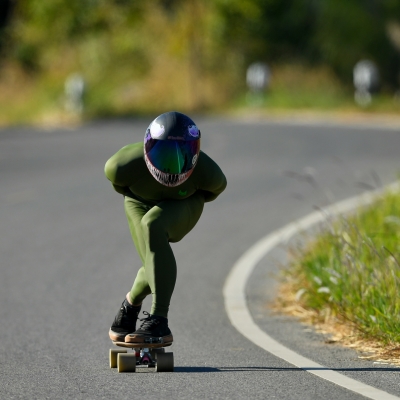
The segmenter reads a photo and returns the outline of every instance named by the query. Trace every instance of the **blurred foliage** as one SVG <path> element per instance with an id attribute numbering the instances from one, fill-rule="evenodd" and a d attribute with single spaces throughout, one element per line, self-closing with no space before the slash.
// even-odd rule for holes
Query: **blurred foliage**
<path id="1" fill-rule="evenodd" d="M 154 0 L 150 1 L 108 0 L 1 0 L 9 5 L 0 11 L 0 23 L 8 25 L 1 32 L 2 73 L 0 79 L 0 104 L 2 94 L 10 90 L 9 85 L 29 81 L 33 92 L 54 86 L 47 98 L 49 104 L 54 102 L 54 90 L 62 93 L 64 80 L 70 73 L 79 72 L 85 77 L 89 88 L 86 101 L 88 114 L 146 112 L 161 108 L 189 110 L 217 107 L 227 103 L 245 90 L 245 70 L 252 61 L 264 61 L 273 66 L 296 64 L 314 71 L 319 68 L 333 76 L 331 81 L 348 88 L 352 86 L 352 70 L 355 63 L 363 57 L 376 61 L 382 75 L 384 89 L 393 91 L 397 89 L 400 66 L 400 2 L 396 0 L 250 0 L 216 0 L 209 2 L 197 0 Z M 9 18 L 11 3 L 13 11 Z"/>
<path id="2" fill-rule="evenodd" d="M 400 18 L 400 3 L 396 4 L 392 1 L 373 1 L 358 0 L 354 1 L 336 0 L 327 0 L 321 9 L 321 13 L 317 25 L 315 41 L 320 54 L 321 61 L 333 66 L 340 77 L 347 82 L 351 79 L 350 70 L 361 57 L 373 60 L 379 67 L 383 82 L 394 88 L 397 84 L 399 69 L 399 55 L 388 36 L 386 30 L 389 18 L 394 18 L 397 7 L 397 14 Z"/>
<path id="3" fill-rule="evenodd" d="M 319 64 L 330 66 L 340 79 L 348 85 L 352 80 L 352 70 L 356 62 L 363 58 L 372 59 L 379 67 L 385 83 L 393 88 L 398 85 L 398 74 L 400 70 L 400 48 L 394 43 L 393 38 L 388 32 L 389 24 L 396 24 L 400 31 L 400 2 L 395 0 L 288 0 L 284 2 L 278 0 L 232 1 L 219 0 L 220 10 L 226 22 L 226 39 L 225 44 L 243 54 L 247 62 L 261 59 L 275 62 L 284 61 L 299 61 L 314 65 Z"/>

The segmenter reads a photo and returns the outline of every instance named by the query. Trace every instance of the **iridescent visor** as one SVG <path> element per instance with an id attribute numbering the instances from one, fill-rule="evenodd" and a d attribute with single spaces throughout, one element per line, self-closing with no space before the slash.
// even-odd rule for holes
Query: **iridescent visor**
<path id="1" fill-rule="evenodd" d="M 148 158 L 152 165 L 161 171 L 170 174 L 181 174 L 189 171 L 195 166 L 200 147 L 200 140 L 187 141 L 163 140 L 159 140 L 150 138 L 145 144 L 145 151 Z"/>

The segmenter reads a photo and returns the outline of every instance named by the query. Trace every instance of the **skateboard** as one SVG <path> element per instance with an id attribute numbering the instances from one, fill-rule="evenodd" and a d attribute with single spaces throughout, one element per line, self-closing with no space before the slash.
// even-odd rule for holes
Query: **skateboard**
<path id="1" fill-rule="evenodd" d="M 122 342 L 113 342 L 113 344 L 124 349 L 110 349 L 109 356 L 110 368 L 117 368 L 119 372 L 136 372 L 136 368 L 155 368 L 155 372 L 173 372 L 174 368 L 174 360 L 172 352 L 165 352 L 165 347 L 171 346 L 171 343 L 166 344 L 162 343 L 148 343 L 144 344 L 145 347 L 138 347 L 138 344 Z M 128 349 L 132 349 L 134 351 L 128 353 Z"/>

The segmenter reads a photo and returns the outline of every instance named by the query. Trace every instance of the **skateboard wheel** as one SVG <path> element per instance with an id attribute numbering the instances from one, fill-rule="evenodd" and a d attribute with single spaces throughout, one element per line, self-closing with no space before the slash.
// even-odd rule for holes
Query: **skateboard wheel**
<path id="1" fill-rule="evenodd" d="M 174 360 L 172 351 L 167 353 L 158 353 L 157 356 L 157 360 L 156 371 L 159 372 L 173 372 L 174 368 Z"/>
<path id="2" fill-rule="evenodd" d="M 131 353 L 127 354 L 128 353 L 119 353 L 117 358 L 117 362 L 118 372 L 135 372 L 136 370 L 136 355 Z"/>
<path id="3" fill-rule="evenodd" d="M 155 349 L 151 349 L 150 352 L 153 359 L 154 360 L 158 359 L 157 358 L 157 355 L 161 353 L 165 353 L 165 348 L 153 348 Z"/>
<path id="4" fill-rule="evenodd" d="M 119 353 L 127 353 L 127 350 L 117 349 L 110 349 L 109 354 L 110 369 L 111 368 L 117 368 L 117 357 Z"/>

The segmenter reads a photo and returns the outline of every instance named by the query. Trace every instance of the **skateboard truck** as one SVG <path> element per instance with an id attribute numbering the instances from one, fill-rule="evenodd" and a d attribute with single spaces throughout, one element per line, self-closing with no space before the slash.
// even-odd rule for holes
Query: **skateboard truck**
<path id="1" fill-rule="evenodd" d="M 159 338 L 153 337 L 149 337 L 151 338 L 145 338 L 144 343 L 151 344 L 160 344 L 164 343 L 164 341 L 162 337 L 157 337 Z"/>
<path id="2" fill-rule="evenodd" d="M 150 350 L 147 348 L 142 348 L 139 354 L 141 356 L 137 357 L 137 365 L 146 365 L 150 367 L 156 366 L 155 365 L 155 360 L 153 360 Z"/>

